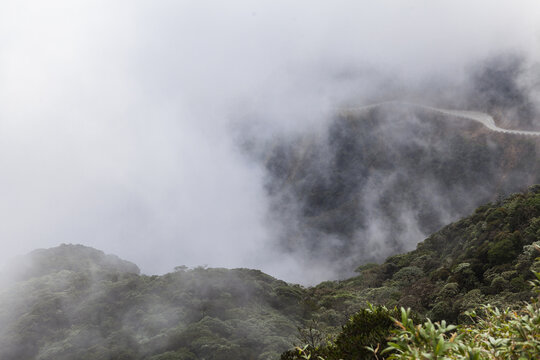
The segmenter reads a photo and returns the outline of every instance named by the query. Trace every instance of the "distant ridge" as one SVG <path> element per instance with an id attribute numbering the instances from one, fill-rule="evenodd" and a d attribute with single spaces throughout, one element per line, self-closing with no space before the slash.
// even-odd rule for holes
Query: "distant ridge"
<path id="1" fill-rule="evenodd" d="M 82 272 L 87 272 L 95 274 L 104 273 L 127 273 L 140 274 L 140 270 L 136 264 L 121 259 L 115 255 L 106 254 L 102 251 L 87 246 L 76 244 L 63 244 L 53 248 L 35 250 L 25 256 L 21 257 L 15 266 L 13 276 L 18 280 L 26 280 L 34 277 L 38 277 L 53 274 L 61 271 Z"/>

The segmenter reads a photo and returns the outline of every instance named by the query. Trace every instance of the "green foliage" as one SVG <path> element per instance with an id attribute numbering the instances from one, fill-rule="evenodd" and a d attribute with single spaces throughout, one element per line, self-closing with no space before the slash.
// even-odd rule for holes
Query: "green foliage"
<path id="1" fill-rule="evenodd" d="M 514 248 L 514 245 L 511 240 L 505 238 L 498 241 L 490 246 L 488 252 L 488 259 L 490 263 L 495 265 L 507 263 L 515 258 L 517 254 Z"/>
<path id="2" fill-rule="evenodd" d="M 540 359 L 540 307 L 537 298 L 530 303 L 525 305 L 517 311 L 507 308 L 503 310 L 489 305 L 484 305 L 479 309 L 480 313 L 473 311 L 468 313 L 474 323 L 470 325 L 454 326 L 447 326 L 445 321 L 433 324 L 429 319 L 421 325 L 415 325 L 409 314 L 409 310 L 401 309 L 401 319 L 395 321 L 400 328 L 383 353 L 390 353 L 387 359 L 472 359 L 476 360 L 503 359 Z M 540 293 L 540 273 L 535 273 L 536 279 L 533 283 L 536 291 Z"/>
<path id="3" fill-rule="evenodd" d="M 397 315 L 397 309 L 390 310 L 383 306 L 370 306 L 362 310 L 353 315 L 343 327 L 340 333 L 333 341 L 314 343 L 308 343 L 302 348 L 298 347 L 282 354 L 281 360 L 287 360 L 313 358 L 323 358 L 327 360 L 342 360 L 375 359 L 373 352 L 375 348 L 378 352 L 386 347 L 388 338 L 391 336 L 391 331 L 396 328 L 393 317 Z"/>
<path id="4" fill-rule="evenodd" d="M 373 353 L 367 348 L 380 349 L 384 349 L 391 331 L 395 326 L 394 322 L 392 318 L 397 314 L 397 309 L 389 310 L 385 307 L 381 306 L 375 307 L 370 306 L 353 315 L 346 324 L 332 345 L 328 347 L 328 359 L 351 359 L 373 359 Z"/>
<path id="5" fill-rule="evenodd" d="M 4 326 L 0 330 L 0 356 L 1 360 L 22 359 L 139 359 L 251 359 L 254 353 L 274 354 L 274 358 L 289 347 L 297 329 L 309 315 L 303 302 L 305 288 L 277 280 L 259 271 L 243 269 L 230 270 L 197 268 L 189 270 L 184 268 L 162 276 L 143 276 L 125 270 L 123 262 L 110 262 L 113 258 L 98 251 L 80 246 L 65 245 L 58 248 L 39 252 L 39 258 L 30 268 L 39 273 L 27 278 L 28 273 L 0 295 L 0 321 Z M 53 261 L 47 259 L 47 254 L 51 255 Z"/>
<path id="6" fill-rule="evenodd" d="M 434 320 L 458 321 L 473 302 L 467 296 L 472 290 L 479 290 L 476 294 L 486 301 L 501 305 L 515 303 L 516 299 L 527 299 L 530 295 L 530 290 L 526 283 L 531 277 L 530 269 L 534 266 L 534 258 L 540 255 L 540 187 L 531 187 L 526 193 L 513 195 L 495 204 L 488 204 L 477 209 L 473 215 L 443 228 L 420 243 L 415 251 L 390 257 L 380 265 L 369 264 L 358 268 L 359 276 L 339 283 L 339 288 L 320 285 L 313 290 L 314 297 L 321 299 L 320 305 L 335 308 L 339 306 L 334 296 L 337 292 L 355 294 L 358 300 L 393 306 L 411 307 L 417 312 L 430 316 Z M 349 306 L 348 311 L 359 309 Z"/>
<path id="7" fill-rule="evenodd" d="M 394 274 L 392 279 L 396 281 L 400 287 L 409 286 L 411 285 L 423 277 L 424 274 L 422 270 L 416 266 L 407 266 L 402 268 Z"/>
<path id="8" fill-rule="evenodd" d="M 387 358 L 392 359 L 446 359 L 448 354 L 453 350 L 456 344 L 456 336 L 452 335 L 449 339 L 447 334 L 457 328 L 452 325 L 447 325 L 444 320 L 440 323 L 433 323 L 429 319 L 421 326 L 416 326 L 410 316 L 410 310 L 401 309 L 401 316 L 400 320 L 395 320 L 397 325 L 401 328 L 396 337 L 389 342 L 389 346 L 381 353 L 393 353 Z"/>

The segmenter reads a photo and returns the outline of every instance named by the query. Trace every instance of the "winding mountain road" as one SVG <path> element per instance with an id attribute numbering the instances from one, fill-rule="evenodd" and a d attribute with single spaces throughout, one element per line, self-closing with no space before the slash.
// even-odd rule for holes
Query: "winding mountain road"
<path id="1" fill-rule="evenodd" d="M 384 101 L 357 107 L 353 107 L 339 108 L 337 109 L 343 112 L 354 112 L 356 113 L 366 111 L 371 109 L 388 105 L 398 105 L 412 107 L 424 110 L 427 110 L 442 114 L 459 118 L 467 119 L 479 122 L 492 131 L 509 134 L 531 136 L 540 136 L 540 131 L 513 130 L 509 129 L 504 129 L 497 126 L 492 116 L 486 113 L 472 111 L 454 110 L 437 108 L 429 106 L 401 101 Z"/>

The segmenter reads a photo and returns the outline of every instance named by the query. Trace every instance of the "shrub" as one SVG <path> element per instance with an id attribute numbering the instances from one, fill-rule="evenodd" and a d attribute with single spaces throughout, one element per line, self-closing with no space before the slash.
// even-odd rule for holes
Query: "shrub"
<path id="1" fill-rule="evenodd" d="M 329 359 L 342 359 L 347 360 L 366 359 L 370 359 L 374 358 L 372 351 L 366 348 L 381 349 L 385 348 L 392 329 L 396 329 L 392 318 L 397 315 L 397 309 L 389 310 L 385 307 L 380 306 L 374 307 L 370 307 L 362 310 L 351 317 L 347 324 L 343 327 L 342 331 L 335 340 L 334 345 L 329 347 Z"/>
<path id="2" fill-rule="evenodd" d="M 490 263 L 495 265 L 510 262 L 517 257 L 517 253 L 511 240 L 507 238 L 504 238 L 491 245 L 488 251 L 488 259 Z"/>
<path id="3" fill-rule="evenodd" d="M 424 275 L 423 271 L 419 267 L 413 266 L 408 266 L 401 269 L 394 274 L 393 279 L 397 282 L 398 286 L 405 287 L 403 286 L 408 286 L 417 281 Z"/>
<path id="4" fill-rule="evenodd" d="M 373 351 L 379 351 L 383 349 L 387 346 L 387 342 L 391 335 L 392 330 L 396 329 L 393 318 L 399 313 L 396 308 L 390 310 L 385 307 L 381 306 L 376 307 L 369 305 L 369 307 L 358 312 L 351 317 L 347 323 L 342 327 L 342 331 L 334 341 L 322 346 L 318 347 L 314 345 L 307 345 L 302 348 L 298 348 L 286 352 L 281 355 L 281 360 L 314 359 L 322 358 L 328 360 L 339 360 L 337 359 L 350 360 L 377 359 Z"/>

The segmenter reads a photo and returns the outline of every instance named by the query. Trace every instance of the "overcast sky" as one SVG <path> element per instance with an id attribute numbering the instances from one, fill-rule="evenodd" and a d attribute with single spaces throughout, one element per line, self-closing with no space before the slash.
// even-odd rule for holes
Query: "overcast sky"
<path id="1" fill-rule="evenodd" d="M 262 184 L 263 171 L 240 153 L 230 132 L 238 114 L 254 113 L 287 129 L 317 125 L 336 102 L 369 96 L 382 79 L 410 84 L 438 78 L 459 80 L 468 65 L 500 51 L 517 51 L 537 60 L 540 40 L 540 1 L 526 1 L 360 1 L 248 0 L 192 1 L 49 1 L 0 0 L 0 240 L 2 244 L 1 260 L 36 249 L 67 243 L 83 243 L 136 262 L 145 273 L 163 273 L 180 264 L 260 268 L 286 280 L 302 281 L 303 275 L 293 259 L 268 250 L 274 233 L 267 221 L 267 203 Z"/>

